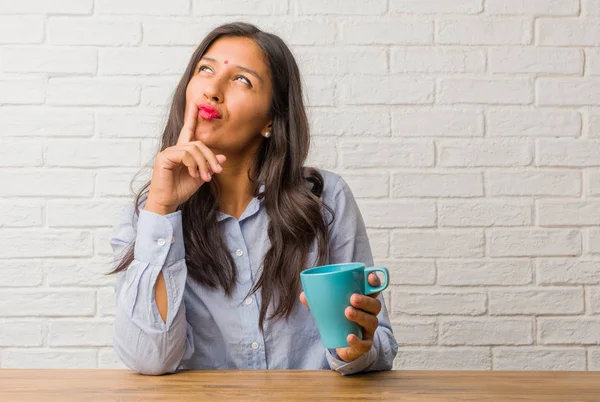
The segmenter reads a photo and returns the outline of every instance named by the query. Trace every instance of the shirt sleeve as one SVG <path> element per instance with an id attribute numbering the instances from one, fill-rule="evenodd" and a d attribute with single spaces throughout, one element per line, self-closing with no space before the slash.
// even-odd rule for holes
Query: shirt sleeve
<path id="1" fill-rule="evenodd" d="M 329 258 L 330 264 L 353 262 L 362 262 L 368 267 L 373 266 L 373 258 L 364 222 L 356 201 L 349 187 L 340 176 L 332 193 L 332 198 L 328 204 L 334 210 L 335 218 L 330 230 Z M 373 346 L 370 351 L 350 363 L 340 359 L 334 349 L 326 349 L 326 357 L 331 369 L 339 372 L 344 375 L 368 371 L 390 370 L 397 353 L 398 345 L 393 333 L 386 305 L 382 293 L 377 298 L 382 304 L 382 309 L 378 316 L 379 324 L 374 336 Z"/>
<path id="2" fill-rule="evenodd" d="M 128 206 L 123 209 L 112 234 L 111 243 L 115 257 L 122 258 L 124 252 L 132 245 L 134 246 L 134 259 L 126 270 L 118 273 L 116 283 L 116 311 L 113 342 L 116 354 L 126 366 L 142 374 L 157 375 L 176 371 L 182 361 L 190 358 L 194 351 L 191 326 L 186 322 L 185 305 L 182 301 L 187 275 L 187 271 L 182 233 L 182 219 L 180 210 L 165 216 L 142 209 L 137 220 L 133 206 Z M 161 270 L 164 277 L 167 290 L 168 302 L 167 319 L 165 323 L 160 316 L 154 297 L 154 285 Z"/>

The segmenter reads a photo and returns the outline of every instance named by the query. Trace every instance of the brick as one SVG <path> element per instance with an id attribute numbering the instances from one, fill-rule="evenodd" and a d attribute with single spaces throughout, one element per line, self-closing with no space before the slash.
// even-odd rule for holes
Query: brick
<path id="1" fill-rule="evenodd" d="M 144 48 L 132 48 L 100 49 L 99 75 L 131 75 L 135 76 L 148 75 L 182 75 L 188 63 L 193 52 L 189 47 L 148 47 Z"/>
<path id="2" fill-rule="evenodd" d="M 399 230 L 392 232 L 392 238 L 391 242 L 392 246 L 391 255 L 395 258 L 407 258 L 411 257 L 420 258 L 424 258 L 483 257 L 484 253 L 484 236 L 482 231 L 477 230 Z"/>
<path id="3" fill-rule="evenodd" d="M 298 14 L 303 15 L 314 15 L 333 14 L 337 16 L 340 15 L 379 15 L 384 14 L 387 10 L 387 0 L 333 0 L 326 2 L 318 0 L 304 0 L 296 4 Z"/>
<path id="4" fill-rule="evenodd" d="M 582 10 L 581 14 L 585 16 L 600 16 L 600 0 L 582 0 Z"/>
<path id="5" fill-rule="evenodd" d="M 534 101 L 532 80 L 516 78 L 514 79 L 450 78 L 441 78 L 439 84 L 438 100 L 442 103 L 463 104 L 528 104 Z"/>
<path id="6" fill-rule="evenodd" d="M 44 335 L 42 322 L 26 322 L 2 321 L 2 329 L 0 332 L 0 347 L 7 347 L 30 346 L 28 347 L 42 346 Z"/>
<path id="7" fill-rule="evenodd" d="M 142 140 L 141 143 L 141 158 L 143 163 L 148 163 L 148 165 L 151 169 L 153 167 L 156 155 L 160 150 L 160 145 L 155 137 L 150 139 Z M 327 141 L 323 143 L 328 147 L 331 147 L 331 149 L 327 149 L 317 150 L 321 154 L 325 154 L 330 155 L 337 160 L 337 155 L 335 145 Z M 311 139 L 311 145 L 310 152 L 315 152 L 313 144 L 317 143 L 321 143 L 319 140 Z"/>
<path id="8" fill-rule="evenodd" d="M 116 355 L 113 348 L 101 348 L 98 352 L 98 368 L 105 369 L 128 369 L 119 359 Z"/>
<path id="9" fill-rule="evenodd" d="M 91 78 L 93 79 L 77 78 L 54 78 L 49 80 L 48 93 L 48 103 L 53 105 L 114 106 L 124 106 L 137 105 L 140 100 L 140 85 L 134 82 L 117 79 Z"/>
<path id="10" fill-rule="evenodd" d="M 538 315 L 542 314 L 546 315 L 579 314 L 584 312 L 583 288 L 564 287 L 557 288 L 507 289 L 503 290 L 499 289 L 491 289 L 489 292 L 489 306 L 491 315 L 515 315 L 534 314 Z"/>
<path id="11" fill-rule="evenodd" d="M 332 45 L 336 42 L 337 32 L 337 25 L 331 23 L 330 19 L 313 16 L 309 17 L 303 17 L 291 16 L 289 17 L 279 16 L 273 17 L 248 17 L 245 19 L 256 24 L 266 31 L 276 34 L 286 41 L 289 46 L 324 45 Z"/>
<path id="12" fill-rule="evenodd" d="M 454 227 L 479 227 L 502 226 L 527 226 L 532 225 L 532 203 L 520 201 L 497 200 L 489 201 L 473 201 L 464 200 L 460 201 L 439 201 L 438 206 L 439 226 Z"/>
<path id="13" fill-rule="evenodd" d="M 487 0 L 486 5 L 486 13 L 494 15 L 519 15 L 523 14 L 527 15 L 544 16 L 559 16 L 578 15 L 579 11 L 579 4 L 578 0 Z"/>
<path id="14" fill-rule="evenodd" d="M 96 50 L 87 48 L 70 48 L 52 47 L 44 48 L 18 47 L 14 48 L 10 47 L 2 50 L 3 61 L 1 66 L 4 72 L 20 73 L 67 74 L 96 74 L 98 62 Z"/>
<path id="15" fill-rule="evenodd" d="M 16 203 L 10 200 L 0 201 L 0 210 L 3 212 L 0 215 L 0 228 L 19 227 L 31 227 L 42 226 L 43 222 L 42 219 L 43 201 L 25 201 Z"/>
<path id="16" fill-rule="evenodd" d="M 432 44 L 434 39 L 434 26 L 433 21 L 426 19 L 417 19 L 415 18 L 405 19 L 383 20 L 380 18 L 376 20 L 348 20 L 342 23 L 340 30 L 340 41 L 344 44 L 371 45 L 417 45 Z"/>
<path id="17" fill-rule="evenodd" d="M 544 139 L 536 141 L 536 164 L 540 166 L 560 166 L 575 167 L 600 166 L 600 141 L 591 141 L 579 139 L 574 140 L 570 139 Z"/>
<path id="18" fill-rule="evenodd" d="M 303 74 L 305 75 L 316 74 L 327 74 L 334 71 L 336 74 L 351 73 L 362 73 L 367 71 L 371 74 L 387 74 L 387 53 L 385 48 L 373 47 L 375 48 L 358 48 L 346 47 L 342 49 L 328 48 L 313 48 L 301 47 L 294 51 L 295 56 Z"/>
<path id="19" fill-rule="evenodd" d="M 306 106 L 334 106 L 335 88 L 335 83 L 330 78 L 323 76 L 312 76 L 304 76 L 304 99 Z"/>
<path id="20" fill-rule="evenodd" d="M 464 315 L 478 315 L 486 313 L 486 294 L 482 292 L 444 292 L 440 291 L 424 292 L 402 292 L 395 290 L 393 294 L 393 305 L 392 309 L 395 314 L 401 313 L 405 314 L 420 315 L 457 314 Z"/>
<path id="21" fill-rule="evenodd" d="M 536 40 L 536 45 L 551 46 L 600 46 L 600 19 L 584 18 L 540 18 L 536 20 L 536 32 L 535 36 Z"/>
<path id="22" fill-rule="evenodd" d="M 591 228 L 588 233 L 588 237 L 589 253 L 592 254 L 600 254 L 600 230 L 595 228 Z"/>
<path id="23" fill-rule="evenodd" d="M 41 16 L 12 16 L 2 15 L 0 18 L 0 44 L 35 44 L 42 43 L 45 37 L 44 30 L 44 18 Z"/>
<path id="24" fill-rule="evenodd" d="M 439 18 L 437 26 L 436 42 L 443 44 L 472 45 L 509 45 L 530 44 L 532 40 L 532 24 L 530 19 L 516 18 L 465 17 L 463 18 Z"/>
<path id="25" fill-rule="evenodd" d="M 113 322 L 104 320 L 95 320 L 78 321 L 68 320 L 53 320 L 48 325 L 48 343 L 50 347 L 87 346 L 112 346 Z"/>
<path id="26" fill-rule="evenodd" d="M 498 286 L 521 285 L 530 284 L 532 280 L 532 272 L 531 261 L 527 259 L 476 260 L 470 261 L 469 260 L 438 260 L 436 264 L 437 268 L 437 280 L 439 285 L 448 286 L 478 286 L 482 285 L 493 286 Z"/>
<path id="27" fill-rule="evenodd" d="M 456 347 L 448 348 L 434 347 L 428 348 L 420 347 L 411 349 L 403 348 L 399 349 L 398 356 L 394 362 L 394 370 L 401 370 L 490 370 L 492 366 L 491 355 L 488 347 Z"/>
<path id="28" fill-rule="evenodd" d="M 392 197 L 478 197 L 483 195 L 483 178 L 481 173 L 398 173 L 392 175 Z"/>
<path id="29" fill-rule="evenodd" d="M 600 265 L 596 260 L 591 260 L 556 258 L 550 259 L 537 259 L 537 272 L 536 276 L 538 284 L 545 285 L 584 284 L 600 284 Z"/>
<path id="30" fill-rule="evenodd" d="M 45 0 L 22 0 L 20 1 L 9 1 L 0 3 L 0 13 L 5 14 L 63 14 L 76 15 L 91 14 L 93 10 L 93 0 L 56 0 L 49 2 Z"/>
<path id="31" fill-rule="evenodd" d="M 490 108 L 487 123 L 488 131 L 491 136 L 512 137 L 576 137 L 580 136 L 582 125 L 580 112 L 568 110 L 528 110 L 497 108 Z"/>
<path id="32" fill-rule="evenodd" d="M 434 81 L 430 79 L 420 78 L 395 77 L 389 76 L 380 77 L 374 76 L 359 76 L 353 75 L 343 79 L 338 85 L 341 102 L 346 105 L 404 104 L 427 104 L 433 102 L 434 94 Z"/>
<path id="33" fill-rule="evenodd" d="M 97 131 L 100 137 L 123 138 L 152 138 L 157 137 L 161 134 L 166 122 L 166 117 L 157 111 L 136 108 L 136 109 L 122 111 L 98 112 L 97 117 Z"/>
<path id="34" fill-rule="evenodd" d="M 150 45 L 198 46 L 201 38 L 204 38 L 214 26 L 214 22 L 167 18 L 145 18 L 142 23 L 143 33 L 143 42 Z"/>
<path id="35" fill-rule="evenodd" d="M 82 257 L 92 255 L 92 238 L 89 232 L 84 231 L 34 230 L 6 229 L 0 232 L 0 254 L 3 258 L 72 257 Z"/>
<path id="36" fill-rule="evenodd" d="M 43 143 L 38 142 L 15 140 L 5 141 L 0 139 L 0 167 L 37 167 L 43 165 Z"/>
<path id="37" fill-rule="evenodd" d="M 498 166 L 525 166 L 530 165 L 533 159 L 533 148 L 528 140 L 521 140 L 517 141 L 509 140 L 484 140 L 471 139 L 467 140 L 443 140 L 438 143 L 438 165 L 449 167 L 475 167 Z"/>
<path id="38" fill-rule="evenodd" d="M 433 260 L 428 260 L 416 259 L 414 260 L 386 260 L 378 262 L 377 265 L 379 265 L 387 267 L 390 273 L 390 285 L 432 285 L 435 283 L 436 273 L 435 264 Z"/>
<path id="39" fill-rule="evenodd" d="M 595 226 L 600 225 L 600 201 L 584 201 L 550 200 L 538 200 L 537 207 L 538 224 L 542 226 Z"/>
<path id="40" fill-rule="evenodd" d="M 434 162 L 435 154 L 434 146 L 432 141 L 415 140 L 410 139 L 399 141 L 388 141 L 377 143 L 356 142 L 352 143 L 346 142 L 342 143 L 340 148 L 343 165 L 349 168 L 356 168 L 379 167 L 385 168 L 394 167 L 426 167 L 433 166 Z"/>
<path id="41" fill-rule="evenodd" d="M 96 197 L 133 197 L 150 178 L 145 175 L 137 175 L 138 171 L 134 170 L 120 171 L 122 170 L 107 170 L 96 173 Z"/>
<path id="42" fill-rule="evenodd" d="M 101 226 L 112 226 L 118 217 L 118 213 L 123 206 L 125 202 L 105 201 L 76 201 L 72 200 L 66 201 L 52 200 L 47 202 L 47 223 L 49 227 L 78 227 Z"/>
<path id="43" fill-rule="evenodd" d="M 598 115 L 593 115 L 589 116 L 589 136 L 592 137 L 600 137 L 600 114 Z"/>
<path id="44" fill-rule="evenodd" d="M 51 260 L 45 261 L 44 266 L 46 274 L 46 279 L 49 286 L 102 286 L 113 285 L 115 281 L 114 275 L 106 275 L 112 270 L 113 260 L 108 258 L 82 259 L 69 259 Z"/>
<path id="45" fill-rule="evenodd" d="M 100 140 L 102 141 L 92 140 L 77 141 L 71 140 L 70 141 L 50 142 L 46 144 L 46 165 L 53 167 L 114 167 L 139 166 L 140 160 L 140 146 L 138 142 L 113 141 Z"/>
<path id="46" fill-rule="evenodd" d="M 444 109 L 403 109 L 392 110 L 392 135 L 403 137 L 424 137 L 428 136 L 433 137 L 482 137 L 484 134 L 484 121 L 482 113 L 478 111 L 448 110 Z"/>
<path id="47" fill-rule="evenodd" d="M 401 320 L 392 320 L 392 326 L 395 338 L 400 346 L 409 345 L 435 345 L 437 341 L 437 323 L 429 321 L 406 319 L 404 318 Z"/>
<path id="48" fill-rule="evenodd" d="M 142 36 L 141 26 L 139 22 L 112 19 L 108 18 L 96 18 L 51 17 L 47 22 L 48 41 L 50 44 L 63 45 L 117 46 L 127 46 L 136 45 L 140 43 Z"/>
<path id="49" fill-rule="evenodd" d="M 560 171 L 540 170 L 512 171 L 501 171 L 491 170 L 488 172 L 489 194 L 495 196 L 505 195 L 512 196 L 577 196 L 581 194 L 581 176 L 579 172 L 570 170 Z"/>
<path id="50" fill-rule="evenodd" d="M 42 78 L 0 78 L 0 105 L 32 105 L 45 103 L 46 95 L 46 81 Z"/>
<path id="51" fill-rule="evenodd" d="M 580 49 L 550 48 L 501 47 L 500 47 L 488 49 L 488 68 L 490 72 L 497 73 L 535 73 L 560 74 L 583 75 L 584 60 L 583 53 Z"/>
<path id="52" fill-rule="evenodd" d="M 600 288 L 596 286 L 592 287 L 588 287 L 587 293 L 588 297 L 588 301 L 587 305 L 589 313 L 594 314 L 600 314 Z"/>
<path id="53" fill-rule="evenodd" d="M 436 221 L 436 209 L 435 202 L 416 202 L 394 201 L 384 200 L 380 201 L 372 200 L 364 201 L 360 202 L 360 209 L 367 226 L 373 228 L 417 227 L 435 227 Z M 403 213 L 398 213 L 398 211 L 403 211 Z"/>
<path id="54" fill-rule="evenodd" d="M 493 229 L 489 232 L 489 243 L 490 255 L 493 257 L 531 257 L 554 256 L 573 256 L 580 255 L 581 251 L 581 234 L 578 230 L 556 229 L 524 229 L 512 228 L 510 229 Z"/>
<path id="55" fill-rule="evenodd" d="M 344 179 L 352 190 L 355 198 L 379 198 L 388 197 L 389 193 L 389 177 L 387 174 L 371 173 L 356 173 L 354 174 L 344 174 Z"/>
<path id="56" fill-rule="evenodd" d="M 43 282 L 44 273 L 43 272 L 41 260 L 28 260 L 18 259 L 16 260 L 0 260 L 0 266 L 2 267 L 0 270 L 0 287 L 29 287 L 40 286 Z"/>
<path id="57" fill-rule="evenodd" d="M 351 108 L 345 108 L 341 110 L 333 110 L 330 108 L 317 109 L 313 108 L 308 110 L 311 130 L 311 135 L 316 136 L 330 136 L 365 137 L 369 138 L 374 137 L 388 137 L 390 134 L 390 126 L 389 111 L 378 108 L 370 108 L 367 111 L 362 108 L 355 110 Z"/>
<path id="58" fill-rule="evenodd" d="M 94 230 L 94 246 L 95 254 L 99 256 L 103 256 L 112 255 L 112 248 L 110 242 L 112 235 L 113 230 L 108 228 L 99 228 Z"/>
<path id="59" fill-rule="evenodd" d="M 600 319 L 584 317 L 570 318 L 562 317 L 560 318 L 539 318 L 538 324 L 539 328 L 538 332 L 538 336 L 541 343 L 549 345 L 579 344 L 584 345 L 589 344 L 591 345 L 600 343 Z"/>
<path id="60" fill-rule="evenodd" d="M 312 139 L 308 157 L 306 164 L 308 166 L 314 166 L 326 169 L 334 169 L 338 164 L 337 148 L 335 141 L 327 139 Z"/>
<path id="61" fill-rule="evenodd" d="M 82 349 L 75 350 L 69 349 L 33 349 L 7 349 L 2 352 L 2 368 L 52 369 L 73 369 L 77 368 L 86 369 L 96 368 L 96 350 Z"/>
<path id="62" fill-rule="evenodd" d="M 592 75 L 596 76 L 600 75 L 600 49 L 585 49 L 586 59 L 586 75 Z"/>
<path id="63" fill-rule="evenodd" d="M 116 300 L 115 287 L 113 286 L 111 287 L 103 287 L 98 289 L 97 294 L 97 311 L 98 315 L 103 316 L 114 316 L 116 309 Z"/>
<path id="64" fill-rule="evenodd" d="M 220 0 L 193 0 L 192 8 L 195 16 L 211 16 L 220 15 L 227 16 L 232 15 L 236 16 L 243 15 L 283 15 L 288 13 L 288 2 L 276 0 L 263 0 L 259 2 L 248 0 L 229 0 L 225 8 Z"/>
<path id="65" fill-rule="evenodd" d="M 1 135 L 15 137 L 26 137 L 30 136 L 38 139 L 41 137 L 73 137 L 77 136 L 90 137 L 93 135 L 94 127 L 94 115 L 92 112 L 77 110 L 64 110 L 48 109 L 41 107 L 33 107 L 19 106 L 17 107 L 4 107 L 0 108 L 0 125 L 3 127 Z"/>
<path id="66" fill-rule="evenodd" d="M 588 170 L 587 175 L 588 180 L 586 185 L 587 189 L 587 194 L 591 196 L 600 196 L 600 170 Z"/>
<path id="67" fill-rule="evenodd" d="M 391 73 L 398 73 L 414 72 L 427 73 L 481 73 L 485 71 L 485 51 L 478 49 L 447 48 L 435 47 L 430 48 L 424 47 L 404 47 L 402 48 L 393 48 L 391 58 Z"/>
<path id="68" fill-rule="evenodd" d="M 478 318 L 464 319 L 443 319 L 440 325 L 439 336 L 441 345 L 460 346 L 509 345 L 531 345 L 533 342 L 533 327 L 531 318 L 520 319 L 486 318 Z"/>
<path id="69" fill-rule="evenodd" d="M 171 0 L 167 2 L 156 0 L 128 0 L 124 2 L 117 0 L 96 0 L 96 12 L 99 14 L 122 14 L 143 15 L 178 16 L 190 14 L 190 0 Z"/>
<path id="70" fill-rule="evenodd" d="M 387 258 L 389 255 L 389 231 L 385 230 L 367 229 L 367 235 L 371 244 L 372 253 L 375 259 L 383 258 Z"/>
<path id="71" fill-rule="evenodd" d="M 4 183 L 0 188 L 0 196 L 42 197 L 47 196 L 61 196 L 88 197 L 93 195 L 93 171 L 44 170 L 4 169 L 0 173 L 0 183 Z"/>
<path id="72" fill-rule="evenodd" d="M 600 80 L 596 80 L 576 78 L 539 78 L 536 83 L 536 97 L 538 105 L 559 105 L 576 106 L 595 105 L 600 103 Z"/>
<path id="73" fill-rule="evenodd" d="M 90 316 L 94 314 L 95 308 L 95 292 L 92 290 L 87 291 L 61 289 L 60 291 L 44 289 L 28 290 L 10 290 L 2 289 L 0 292 L 0 311 L 3 311 L 3 316 L 15 317 L 34 316 L 38 317 L 59 316 Z"/>
<path id="74" fill-rule="evenodd" d="M 483 0 L 455 0 L 450 2 L 443 0 L 423 0 L 419 1 L 409 0 L 391 0 L 391 8 L 392 12 L 403 13 L 432 14 L 477 14 L 483 11 Z"/>
<path id="75" fill-rule="evenodd" d="M 159 107 L 170 106 L 174 95 L 178 80 L 170 79 L 163 80 L 162 78 L 160 82 L 143 83 L 141 91 L 141 105 L 145 107 Z"/>
<path id="76" fill-rule="evenodd" d="M 493 351 L 494 370 L 510 370 L 514 371 L 523 370 L 546 371 L 582 371 L 586 370 L 586 351 L 582 348 L 544 348 L 538 346 L 532 347 L 495 348 Z"/>

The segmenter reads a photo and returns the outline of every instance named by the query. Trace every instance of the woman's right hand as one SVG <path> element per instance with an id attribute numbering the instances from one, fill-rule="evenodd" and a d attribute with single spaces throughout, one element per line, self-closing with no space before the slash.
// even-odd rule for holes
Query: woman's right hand
<path id="1" fill-rule="evenodd" d="M 157 154 L 155 160 L 147 202 L 144 209 L 164 215 L 175 212 L 178 206 L 187 200 L 206 182 L 210 181 L 213 173 L 218 174 L 223 171 L 221 165 L 227 158 L 223 155 L 216 155 L 204 144 L 200 141 L 193 141 L 198 115 L 198 106 L 190 102 L 185 112 L 184 123 L 175 146 L 169 147 Z"/>

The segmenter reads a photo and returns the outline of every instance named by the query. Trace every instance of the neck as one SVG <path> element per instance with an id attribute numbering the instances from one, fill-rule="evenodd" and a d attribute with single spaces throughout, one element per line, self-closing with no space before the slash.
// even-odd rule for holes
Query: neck
<path id="1" fill-rule="evenodd" d="M 250 160 L 238 160 L 228 157 L 227 161 L 223 166 L 223 171 L 218 175 L 213 175 L 213 179 L 219 187 L 219 207 L 220 211 L 238 219 L 242 214 L 254 196 L 255 184 L 251 182 L 248 176 L 248 172 L 250 164 Z"/>

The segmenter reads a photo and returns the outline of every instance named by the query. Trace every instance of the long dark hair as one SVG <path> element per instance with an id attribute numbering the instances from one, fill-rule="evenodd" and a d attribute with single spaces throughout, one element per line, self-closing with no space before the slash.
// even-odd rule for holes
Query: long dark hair
<path id="1" fill-rule="evenodd" d="M 265 185 L 265 191 L 259 193 L 257 185 L 254 195 L 262 201 L 270 219 L 268 233 L 271 246 L 264 258 L 262 273 L 250 292 L 261 290 L 262 300 L 258 327 L 262 330 L 270 303 L 276 308 L 269 319 L 289 318 L 300 292 L 300 273 L 304 267 L 311 244 L 316 239 L 318 250 L 317 265 L 323 265 L 327 259 L 328 241 L 328 227 L 334 219 L 333 211 L 322 201 L 323 177 L 316 169 L 304 167 L 310 144 L 309 125 L 304 106 L 300 72 L 292 53 L 283 40 L 250 24 L 238 22 L 219 26 L 210 32 L 195 51 L 175 91 L 166 124 L 162 135 L 160 151 L 175 145 L 183 125 L 186 102 L 186 88 L 194 73 L 194 68 L 212 43 L 222 37 L 243 37 L 253 40 L 263 51 L 272 79 L 272 100 L 269 114 L 272 118 L 272 137 L 263 141 L 254 159 L 254 166 L 247 172 L 252 182 Z M 185 255 L 189 277 L 213 289 L 221 288 L 230 297 L 237 281 L 235 263 L 221 236 L 216 219 L 218 208 L 218 189 L 212 180 L 210 185 L 204 185 L 177 209 L 182 211 Z M 132 244 L 111 274 L 126 270 L 134 258 Z M 151 182 L 147 182 L 135 196 L 135 211 L 139 215 L 140 200 L 147 195 Z M 328 223 L 327 214 L 332 218 Z"/>

